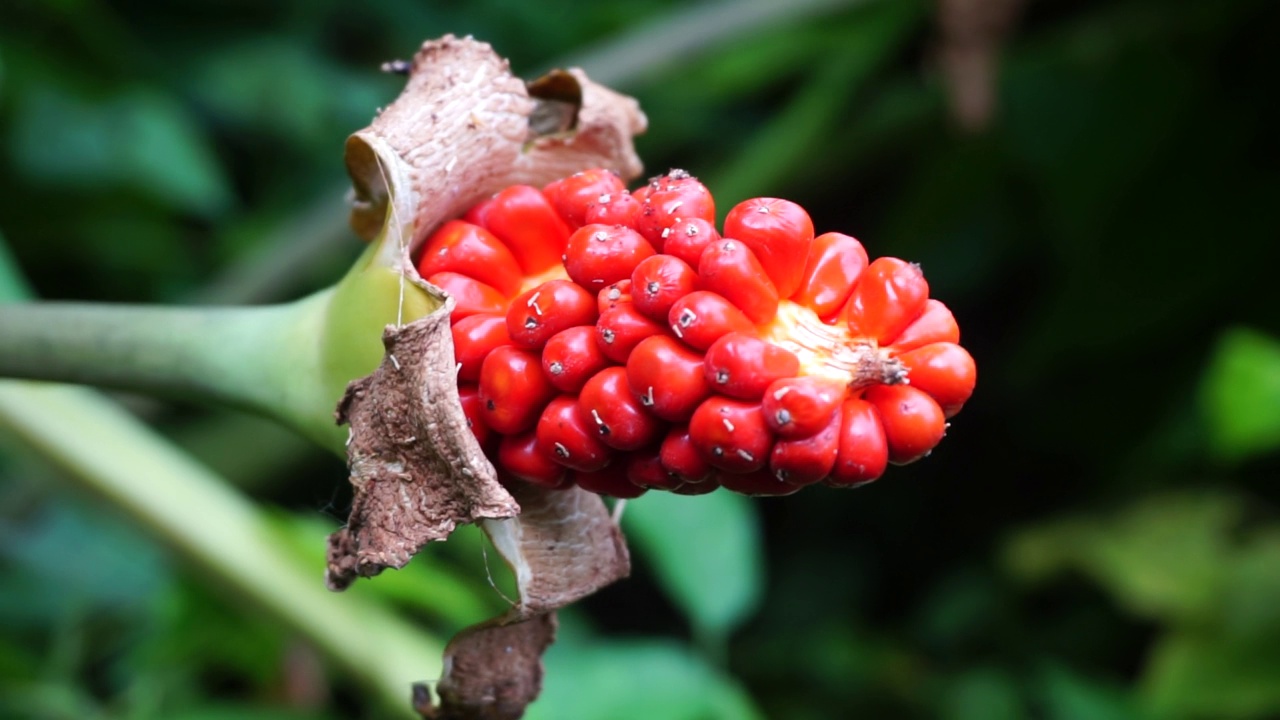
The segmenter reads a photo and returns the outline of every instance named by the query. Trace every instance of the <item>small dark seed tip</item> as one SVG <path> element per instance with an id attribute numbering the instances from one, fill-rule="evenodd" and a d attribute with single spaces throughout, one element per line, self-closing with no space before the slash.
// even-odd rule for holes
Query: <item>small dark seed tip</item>
<path id="1" fill-rule="evenodd" d="M 524 323 L 524 327 L 528 329 L 533 329 L 538 326 L 538 322 L 536 318 L 529 316 Z"/>
<path id="2" fill-rule="evenodd" d="M 780 426 L 790 423 L 792 418 L 790 412 L 785 409 L 779 409 L 775 415 L 776 422 Z"/>
<path id="3" fill-rule="evenodd" d="M 727 384 L 730 378 L 730 375 L 728 371 L 724 369 L 721 369 L 716 372 L 716 380 L 718 384 Z"/>
<path id="4" fill-rule="evenodd" d="M 601 333 L 601 337 L 605 343 L 609 344 L 613 343 L 615 338 L 615 334 L 612 330 L 608 329 L 604 329 Z"/>

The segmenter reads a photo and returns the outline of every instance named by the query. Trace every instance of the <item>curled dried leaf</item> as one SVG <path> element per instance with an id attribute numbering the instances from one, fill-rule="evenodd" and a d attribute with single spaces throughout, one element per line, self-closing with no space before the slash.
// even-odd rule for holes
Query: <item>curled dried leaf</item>
<path id="1" fill-rule="evenodd" d="M 383 339 L 387 354 L 376 372 L 350 384 L 338 408 L 338 421 L 351 424 L 348 459 L 355 495 L 348 525 L 330 537 L 327 582 L 331 589 L 343 589 L 359 576 L 373 576 L 388 567 L 400 568 L 428 542 L 445 538 L 461 523 L 470 523 L 482 518 L 512 517 L 520 511 L 517 503 L 496 479 L 496 473 L 469 429 L 458 398 L 448 314 L 452 307 L 452 301 L 429 316 L 399 329 L 388 326 Z"/>

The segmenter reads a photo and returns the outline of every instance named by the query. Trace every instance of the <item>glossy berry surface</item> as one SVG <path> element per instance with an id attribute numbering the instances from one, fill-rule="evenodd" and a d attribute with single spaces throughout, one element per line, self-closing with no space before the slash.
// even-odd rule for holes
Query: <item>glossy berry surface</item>
<path id="1" fill-rule="evenodd" d="M 960 329 L 949 307 L 933 298 L 920 266 L 893 257 L 870 258 L 861 241 L 841 232 L 816 233 L 810 216 L 798 203 L 776 198 L 752 198 L 729 209 L 722 227 L 715 226 L 716 204 L 710 191 L 692 175 L 675 169 L 630 192 L 616 174 L 592 169 L 538 187 L 509 187 L 415 239 L 414 270 L 452 297 L 451 332 L 463 414 L 502 478 L 553 488 L 578 487 L 622 498 L 659 490 L 689 496 L 722 490 L 760 496 L 785 496 L 811 485 L 852 487 L 879 479 L 889 464 L 910 463 L 932 453 L 976 387 L 976 361 L 960 344 Z"/>

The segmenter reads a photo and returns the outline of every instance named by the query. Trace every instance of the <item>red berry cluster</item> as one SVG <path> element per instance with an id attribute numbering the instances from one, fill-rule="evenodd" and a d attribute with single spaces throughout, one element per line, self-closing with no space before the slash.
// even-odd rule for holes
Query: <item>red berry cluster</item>
<path id="1" fill-rule="evenodd" d="M 878 479 L 889 462 L 908 463 L 930 452 L 974 388 L 976 372 L 972 357 L 958 345 L 959 329 L 948 307 L 930 297 L 919 267 L 888 256 L 871 262 L 858 239 L 835 232 L 815 236 L 809 215 L 796 203 L 767 197 L 748 200 L 731 209 L 718 233 L 712 194 L 684 171 L 673 171 L 630 193 L 616 174 L 592 169 L 539 188 L 513 185 L 471 209 L 462 220 L 449 221 L 421 242 L 418 272 L 457 300 L 451 319 L 462 403 L 474 433 L 502 475 L 549 487 L 579 486 L 601 494 L 632 498 L 651 488 L 696 495 L 723 487 L 746 494 L 781 495 L 818 482 L 842 488 Z"/>

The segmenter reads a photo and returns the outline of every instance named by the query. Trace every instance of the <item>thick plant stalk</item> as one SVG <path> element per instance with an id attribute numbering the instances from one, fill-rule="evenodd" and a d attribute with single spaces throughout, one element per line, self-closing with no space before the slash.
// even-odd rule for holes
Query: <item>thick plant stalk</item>
<path id="1" fill-rule="evenodd" d="M 248 599 L 307 639 L 378 697 L 381 703 L 405 713 L 411 682 L 440 669 L 441 643 L 382 608 L 351 597 L 339 597 L 326 592 L 317 578 L 302 569 L 252 504 L 122 409 L 90 390 L 22 381 L 0 381 L 0 425 L 137 521 L 171 547 L 200 566 L 216 583 Z"/>

